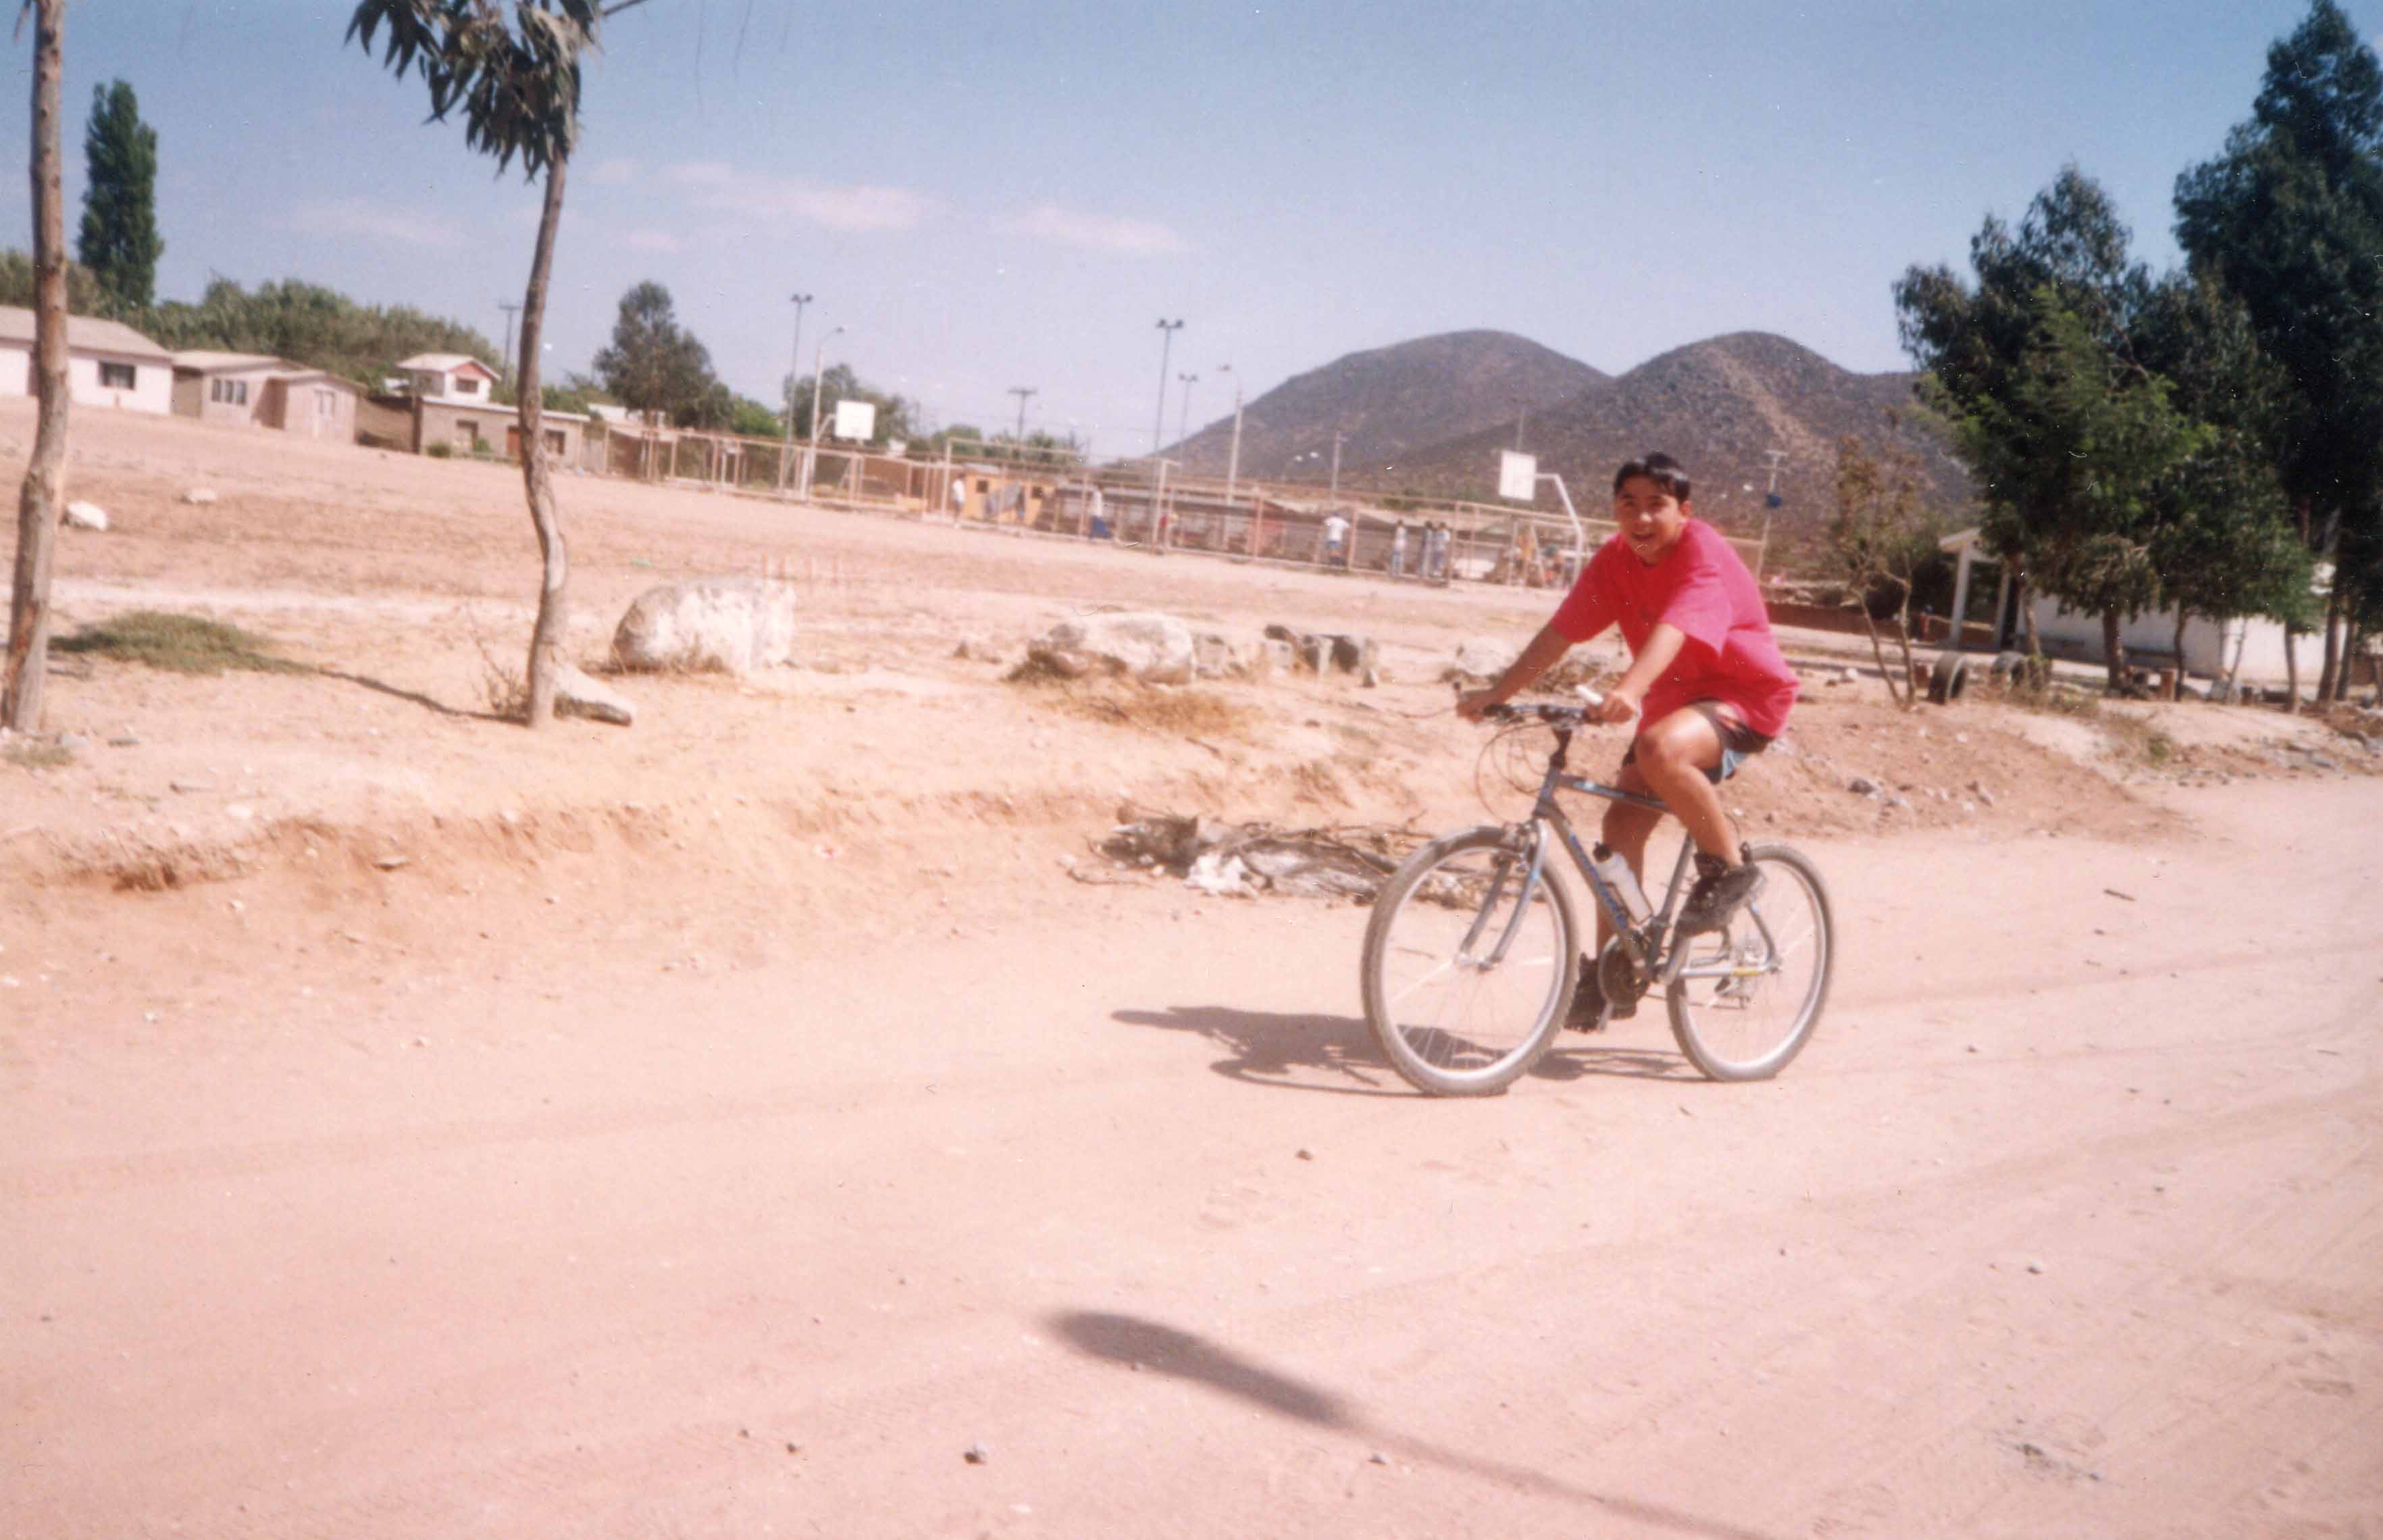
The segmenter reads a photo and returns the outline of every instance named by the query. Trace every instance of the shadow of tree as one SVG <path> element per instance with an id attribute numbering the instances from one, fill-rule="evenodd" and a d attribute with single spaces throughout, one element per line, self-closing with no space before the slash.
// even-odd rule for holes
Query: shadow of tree
<path id="1" fill-rule="evenodd" d="M 313 671 L 319 676 L 350 684 L 417 705 L 435 713 L 453 719 L 511 723 L 516 720 L 494 712 L 467 710 L 452 708 L 428 695 L 398 687 L 370 677 L 348 672 L 327 666 L 316 666 Z"/>
<path id="2" fill-rule="evenodd" d="M 1709 1540 L 1771 1540 L 1759 1532 L 1655 1504 L 1591 1490 L 1536 1470 L 1447 1448 L 1372 1423 L 1362 1412 L 1331 1391 L 1268 1367 L 1209 1339 L 1144 1317 L 1103 1312 L 1059 1312 L 1044 1318 L 1054 1333 L 1087 1356 L 1192 1383 L 1300 1421 L 1356 1435 L 1415 1462 L 1464 1472 L 1513 1489 L 1603 1511 L 1637 1524 Z"/>

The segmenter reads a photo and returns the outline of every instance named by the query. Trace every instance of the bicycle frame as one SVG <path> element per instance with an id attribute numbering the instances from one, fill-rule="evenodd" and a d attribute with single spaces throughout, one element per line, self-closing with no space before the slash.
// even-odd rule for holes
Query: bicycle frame
<path id="1" fill-rule="evenodd" d="M 1685 968 L 1686 945 L 1669 946 L 1671 924 L 1686 891 L 1685 878 L 1694 850 L 1694 842 L 1684 840 L 1661 906 L 1643 925 L 1634 923 L 1617 891 L 1599 875 L 1577 832 L 1556 799 L 1557 791 L 1567 790 L 1665 815 L 1670 811 L 1661 800 L 1567 773 L 1573 728 L 1552 723 L 1556 745 L 1528 818 L 1521 827 L 1528 831 L 1529 856 L 1524 893 L 1550 879 L 1545 869 L 1547 845 L 1541 827 L 1552 827 L 1633 963 L 1647 976 L 1659 976 L 1666 983 L 1677 978 L 1739 979 L 1758 976 L 1779 967 L 1779 948 L 1759 911 L 1750 908 L 1747 913 L 1764 940 L 1765 962 L 1758 966 L 1740 965 L 1732 957 L 1720 966 Z M 1530 905 L 1519 903 L 1484 966 L 1492 967 L 1501 961 Z M 1463 944 L 1463 953 L 1471 955 L 1505 879 L 1501 871 Z"/>

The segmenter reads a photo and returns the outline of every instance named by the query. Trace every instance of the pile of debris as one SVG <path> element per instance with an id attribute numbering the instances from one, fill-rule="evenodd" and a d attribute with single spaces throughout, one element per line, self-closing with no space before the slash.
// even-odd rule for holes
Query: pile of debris
<path id="1" fill-rule="evenodd" d="M 1093 846 L 1108 864 L 1106 869 L 1073 867 L 1078 881 L 1106 883 L 1135 874 L 1174 877 L 1203 892 L 1222 896 L 1252 897 L 1266 894 L 1368 900 L 1426 835 L 1414 829 L 1377 824 L 1285 829 L 1263 822 L 1235 824 L 1196 815 L 1141 814 L 1130 807 L 1119 809 L 1119 822 Z"/>

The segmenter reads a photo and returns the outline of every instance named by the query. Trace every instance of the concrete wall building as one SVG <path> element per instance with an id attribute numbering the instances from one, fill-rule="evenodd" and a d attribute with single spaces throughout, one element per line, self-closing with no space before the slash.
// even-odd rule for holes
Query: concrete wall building
<path id="1" fill-rule="evenodd" d="M 228 425 L 269 427 L 301 437 L 333 442 L 354 443 L 362 390 L 344 379 L 273 356 L 195 351 L 174 354 L 173 410 L 180 414 Z"/>
<path id="2" fill-rule="evenodd" d="M 76 406 L 139 411 L 165 414 L 172 410 L 173 361 L 168 351 L 128 326 L 91 317 L 71 316 L 68 327 L 68 374 L 71 404 Z M 0 305 L 0 397 L 34 395 L 35 314 L 31 309 Z"/>
<path id="3" fill-rule="evenodd" d="M 474 357 L 458 354 L 425 353 L 400 362 L 397 367 L 407 382 L 408 391 L 418 400 L 484 406 L 491 405 L 500 376 Z"/>

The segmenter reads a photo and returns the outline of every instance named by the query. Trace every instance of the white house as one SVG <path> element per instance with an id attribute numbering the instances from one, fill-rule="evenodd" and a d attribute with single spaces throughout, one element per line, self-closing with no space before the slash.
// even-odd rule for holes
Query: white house
<path id="1" fill-rule="evenodd" d="M 446 353 L 425 353 L 401 361 L 397 366 L 407 381 L 410 393 L 418 400 L 467 405 L 488 405 L 500 380 L 498 375 L 477 360 L 467 355 Z"/>
<path id="2" fill-rule="evenodd" d="M 91 317 L 69 316 L 68 327 L 68 374 L 71 403 L 80 407 L 113 408 L 165 414 L 172 410 L 173 371 L 170 352 L 126 325 Z M 35 314 L 31 309 L 0 305 L 0 396 L 24 397 L 35 394 Z"/>
<path id="3" fill-rule="evenodd" d="M 2182 662 L 2188 674 L 2223 680 L 2232 674 L 2248 683 L 2282 684 L 2287 678 L 2282 625 L 2263 618 L 2238 618 L 2222 623 L 2196 615 L 2186 620 Z M 2100 614 L 2073 611 L 2051 598 L 2038 595 L 2031 599 L 2035 622 L 2046 653 L 2096 664 L 2105 662 Z M 2146 666 L 2167 667 L 2176 647 L 2175 612 L 2173 607 L 2143 613 L 2120 624 L 2120 638 L 2131 659 Z M 2299 649 L 2303 681 L 2314 677 L 2323 638 L 2303 635 Z"/>

